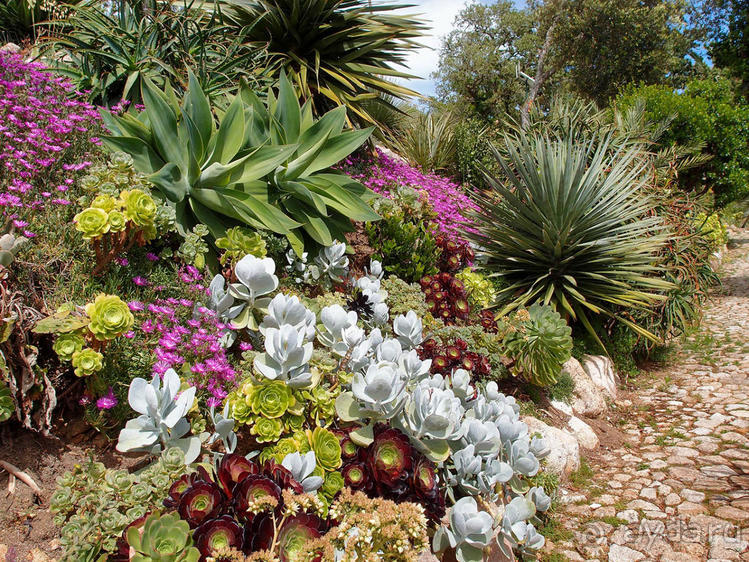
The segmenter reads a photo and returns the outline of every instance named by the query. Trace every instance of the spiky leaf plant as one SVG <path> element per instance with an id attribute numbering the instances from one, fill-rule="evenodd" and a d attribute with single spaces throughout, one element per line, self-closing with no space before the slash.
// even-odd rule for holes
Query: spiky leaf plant
<path id="1" fill-rule="evenodd" d="M 405 65 L 407 53 L 419 46 L 417 41 L 427 28 L 420 20 L 410 15 L 394 14 L 394 10 L 412 7 L 407 5 L 373 3 L 368 0 L 228 0 L 224 15 L 242 29 L 251 27 L 245 36 L 248 43 L 267 50 L 269 56 L 266 68 L 269 74 L 277 76 L 283 68 L 288 72 L 306 99 L 311 99 L 316 113 L 321 114 L 334 107 L 344 104 L 359 120 L 370 123 L 375 121 L 364 101 L 391 105 L 387 98 L 377 97 L 380 93 L 394 95 L 401 99 L 419 94 L 403 86 L 395 84 L 387 79 L 413 77 L 394 68 Z"/>
<path id="2" fill-rule="evenodd" d="M 129 153 L 137 170 L 145 175 L 167 202 L 175 207 L 177 226 L 181 233 L 189 232 L 199 222 L 206 226 L 214 240 L 225 236 L 228 228 L 239 226 L 269 230 L 287 237 L 297 254 L 301 257 L 306 241 L 329 247 L 336 240 L 343 240 L 345 232 L 353 229 L 351 220 L 366 221 L 380 219 L 367 203 L 375 194 L 343 173 L 329 169 L 364 143 L 371 134 L 371 128 L 344 131 L 346 107 L 334 108 L 319 119 L 313 117 L 310 102 L 301 107 L 293 86 L 283 72 L 277 93 L 270 90 L 264 103 L 245 83 L 224 113 L 215 111 L 194 76 L 190 73 L 190 85 L 181 104 L 170 87 L 162 91 L 145 79 L 142 92 L 146 110 L 137 115 L 129 113 L 119 117 L 102 110 L 101 115 L 112 134 L 103 141 L 111 148 Z"/>
<path id="3" fill-rule="evenodd" d="M 561 313 L 579 321 L 595 336 L 587 315 L 592 313 L 616 317 L 645 337 L 655 337 L 621 314 L 622 309 L 646 307 L 661 298 L 653 291 L 671 287 L 669 283 L 657 277 L 654 256 L 667 237 L 660 218 L 650 215 L 652 203 L 642 192 L 645 164 L 638 159 L 639 150 L 635 147 L 610 151 L 610 136 L 598 136 L 586 142 L 546 137 L 533 133 L 506 138 L 502 150 L 492 149 L 503 172 L 503 177 L 487 177 L 491 190 L 473 195 L 480 208 L 472 217 L 476 230 L 467 234 L 481 249 L 488 269 L 505 280 L 506 286 L 498 292 L 498 301 L 503 307 L 500 314 L 536 303 L 550 304 Z"/>

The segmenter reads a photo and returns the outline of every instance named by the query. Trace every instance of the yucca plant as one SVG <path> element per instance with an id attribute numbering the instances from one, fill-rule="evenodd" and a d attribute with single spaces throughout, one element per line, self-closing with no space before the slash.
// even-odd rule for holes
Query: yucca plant
<path id="1" fill-rule="evenodd" d="M 450 112 L 429 111 L 425 112 L 413 110 L 404 121 L 392 144 L 397 153 L 413 164 L 425 171 L 444 171 L 456 166 L 457 137 L 454 132 L 455 119 Z"/>
<path id="2" fill-rule="evenodd" d="M 287 72 L 306 100 L 312 100 L 315 113 L 320 114 L 336 106 L 345 105 L 353 118 L 368 123 L 374 123 L 373 113 L 362 102 L 369 100 L 377 104 L 391 105 L 381 94 L 389 94 L 402 99 L 419 94 L 401 85 L 395 84 L 387 78 L 413 78 L 409 74 L 396 70 L 395 66 L 404 66 L 408 52 L 420 46 L 417 41 L 427 27 L 416 17 L 392 13 L 412 5 L 373 3 L 369 0 L 226 0 L 225 16 L 241 28 L 251 28 L 246 33 L 246 42 L 268 51 L 267 73 L 277 77 L 283 69 Z"/>
<path id="3" fill-rule="evenodd" d="M 539 303 L 550 304 L 562 314 L 579 321 L 596 337 L 588 317 L 591 313 L 615 317 L 645 337 L 655 338 L 651 333 L 618 313 L 624 308 L 644 308 L 662 298 L 656 291 L 672 288 L 671 284 L 657 277 L 654 255 L 667 237 L 660 218 L 647 215 L 653 204 L 640 190 L 644 182 L 644 163 L 638 160 L 638 148 L 610 151 L 610 136 L 596 137 L 586 142 L 550 138 L 536 134 L 506 137 L 502 153 L 494 148 L 494 155 L 504 173 L 503 177 L 487 177 L 491 190 L 473 195 L 480 208 L 473 216 L 475 230 L 467 234 L 480 248 L 489 270 L 504 279 L 506 286 L 497 293 L 502 315 L 513 309 Z"/>
<path id="4" fill-rule="evenodd" d="M 165 200 L 175 207 L 178 228 L 183 235 L 199 222 L 207 226 L 214 240 L 224 236 L 228 227 L 239 226 L 269 230 L 286 236 L 300 256 L 309 243 L 325 246 L 344 239 L 344 233 L 352 229 L 352 220 L 366 221 L 380 218 L 367 203 L 375 194 L 345 174 L 329 169 L 363 144 L 371 134 L 371 129 L 343 131 L 346 109 L 340 106 L 317 120 L 313 118 L 310 103 L 300 107 L 296 92 L 286 75 L 282 74 L 277 95 L 270 89 L 264 102 L 245 84 L 217 121 L 214 117 L 215 110 L 191 72 L 190 85 L 180 105 L 171 87 L 161 90 L 145 79 L 142 90 L 145 111 L 137 115 L 131 113 L 115 116 L 104 110 L 100 113 L 112 135 L 104 139 L 106 146 L 132 154 L 137 171 L 146 175 Z"/>

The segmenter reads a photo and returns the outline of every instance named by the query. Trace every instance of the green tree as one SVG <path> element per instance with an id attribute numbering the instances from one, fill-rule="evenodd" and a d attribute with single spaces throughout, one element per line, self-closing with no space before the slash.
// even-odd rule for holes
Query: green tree
<path id="1" fill-rule="evenodd" d="M 726 11 L 726 25 L 715 26 L 719 32 L 713 37 L 714 41 L 710 46 L 710 54 L 716 66 L 725 68 L 742 81 L 742 89 L 745 94 L 749 93 L 749 0 L 720 0 L 721 7 Z"/>
<path id="2" fill-rule="evenodd" d="M 660 84 L 667 80 L 675 80 L 689 72 L 690 62 L 686 57 L 691 54 L 691 61 L 700 59 L 693 51 L 695 37 L 686 24 L 687 5 L 680 0 L 584 0 L 566 4 L 563 8 L 553 7 L 559 14 L 558 30 L 555 37 L 556 55 L 564 60 L 565 81 L 571 90 L 602 105 L 607 104 L 626 85 L 632 83 Z"/>
<path id="3" fill-rule="evenodd" d="M 491 5 L 474 3 L 467 6 L 457 16 L 454 30 L 445 37 L 441 46 L 439 70 L 436 76 L 438 80 L 438 93 L 444 98 L 467 103 L 475 113 L 490 118 L 516 112 L 525 99 L 526 85 L 515 75 L 518 65 L 527 71 L 533 71 L 534 53 L 539 49 L 539 38 L 534 29 L 534 11 L 515 8 L 512 1 L 501 0 Z"/>
<path id="4" fill-rule="evenodd" d="M 692 52 L 696 41 L 696 34 L 687 24 L 687 7 L 683 0 L 553 0 L 531 2 L 528 7 L 516 8 L 512 2 L 501 0 L 491 5 L 470 4 L 457 16 L 455 28 L 444 40 L 440 52 L 440 69 L 437 75 L 439 93 L 445 98 L 463 102 L 480 115 L 493 120 L 504 113 L 513 115 L 522 108 L 522 119 L 527 122 L 527 113 L 537 98 L 543 100 L 562 89 L 577 93 L 600 104 L 605 104 L 626 85 L 633 82 L 658 83 L 667 80 L 676 81 L 688 72 L 699 56 Z"/>

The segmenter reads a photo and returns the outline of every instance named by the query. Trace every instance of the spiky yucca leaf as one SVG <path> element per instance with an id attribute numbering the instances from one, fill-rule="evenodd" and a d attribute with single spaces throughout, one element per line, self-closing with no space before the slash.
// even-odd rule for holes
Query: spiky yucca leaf
<path id="1" fill-rule="evenodd" d="M 552 305 L 559 311 L 583 323 L 592 334 L 588 313 L 615 316 L 641 334 L 651 339 L 655 336 L 616 313 L 621 308 L 643 308 L 661 298 L 655 291 L 670 288 L 670 284 L 656 277 L 654 255 L 667 237 L 659 217 L 647 216 L 652 204 L 640 189 L 644 181 L 643 164 L 637 160 L 637 148 L 610 151 L 610 136 L 598 137 L 585 143 L 533 135 L 505 138 L 504 155 L 494 148 L 494 154 L 504 173 L 504 178 L 486 177 L 493 190 L 473 195 L 480 208 L 472 217 L 477 231 L 469 234 L 487 260 L 486 267 L 507 283 L 497 296 L 503 307 L 500 314 L 538 302 Z"/>
<path id="2" fill-rule="evenodd" d="M 407 5 L 373 3 L 368 0 L 226 0 L 225 16 L 245 31 L 248 43 L 268 51 L 267 71 L 276 76 L 285 68 L 306 99 L 312 99 L 317 115 L 344 104 L 361 122 L 372 123 L 376 121 L 363 101 L 388 105 L 387 99 L 377 94 L 389 94 L 402 99 L 418 93 L 387 79 L 413 77 L 394 68 L 405 65 L 407 54 L 419 45 L 417 41 L 427 27 L 418 19 L 409 15 L 393 14 L 394 10 L 412 7 Z"/>

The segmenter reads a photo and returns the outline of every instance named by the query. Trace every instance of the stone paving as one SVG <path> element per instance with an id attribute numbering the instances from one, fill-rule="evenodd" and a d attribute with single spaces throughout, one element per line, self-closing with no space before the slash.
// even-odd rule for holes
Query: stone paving
<path id="1" fill-rule="evenodd" d="M 627 561 L 652 560 L 681 562 L 749 560 L 749 230 L 739 234 L 723 266 L 723 287 L 710 304 L 699 332 L 681 346 L 675 363 L 654 373 L 630 404 L 617 404 L 624 421 L 620 428 L 628 439 L 622 448 L 602 451 L 591 463 L 593 478 L 581 486 L 581 494 L 569 496 L 559 515 L 561 527 L 572 532 L 568 540 L 553 542 L 557 559 Z"/>

